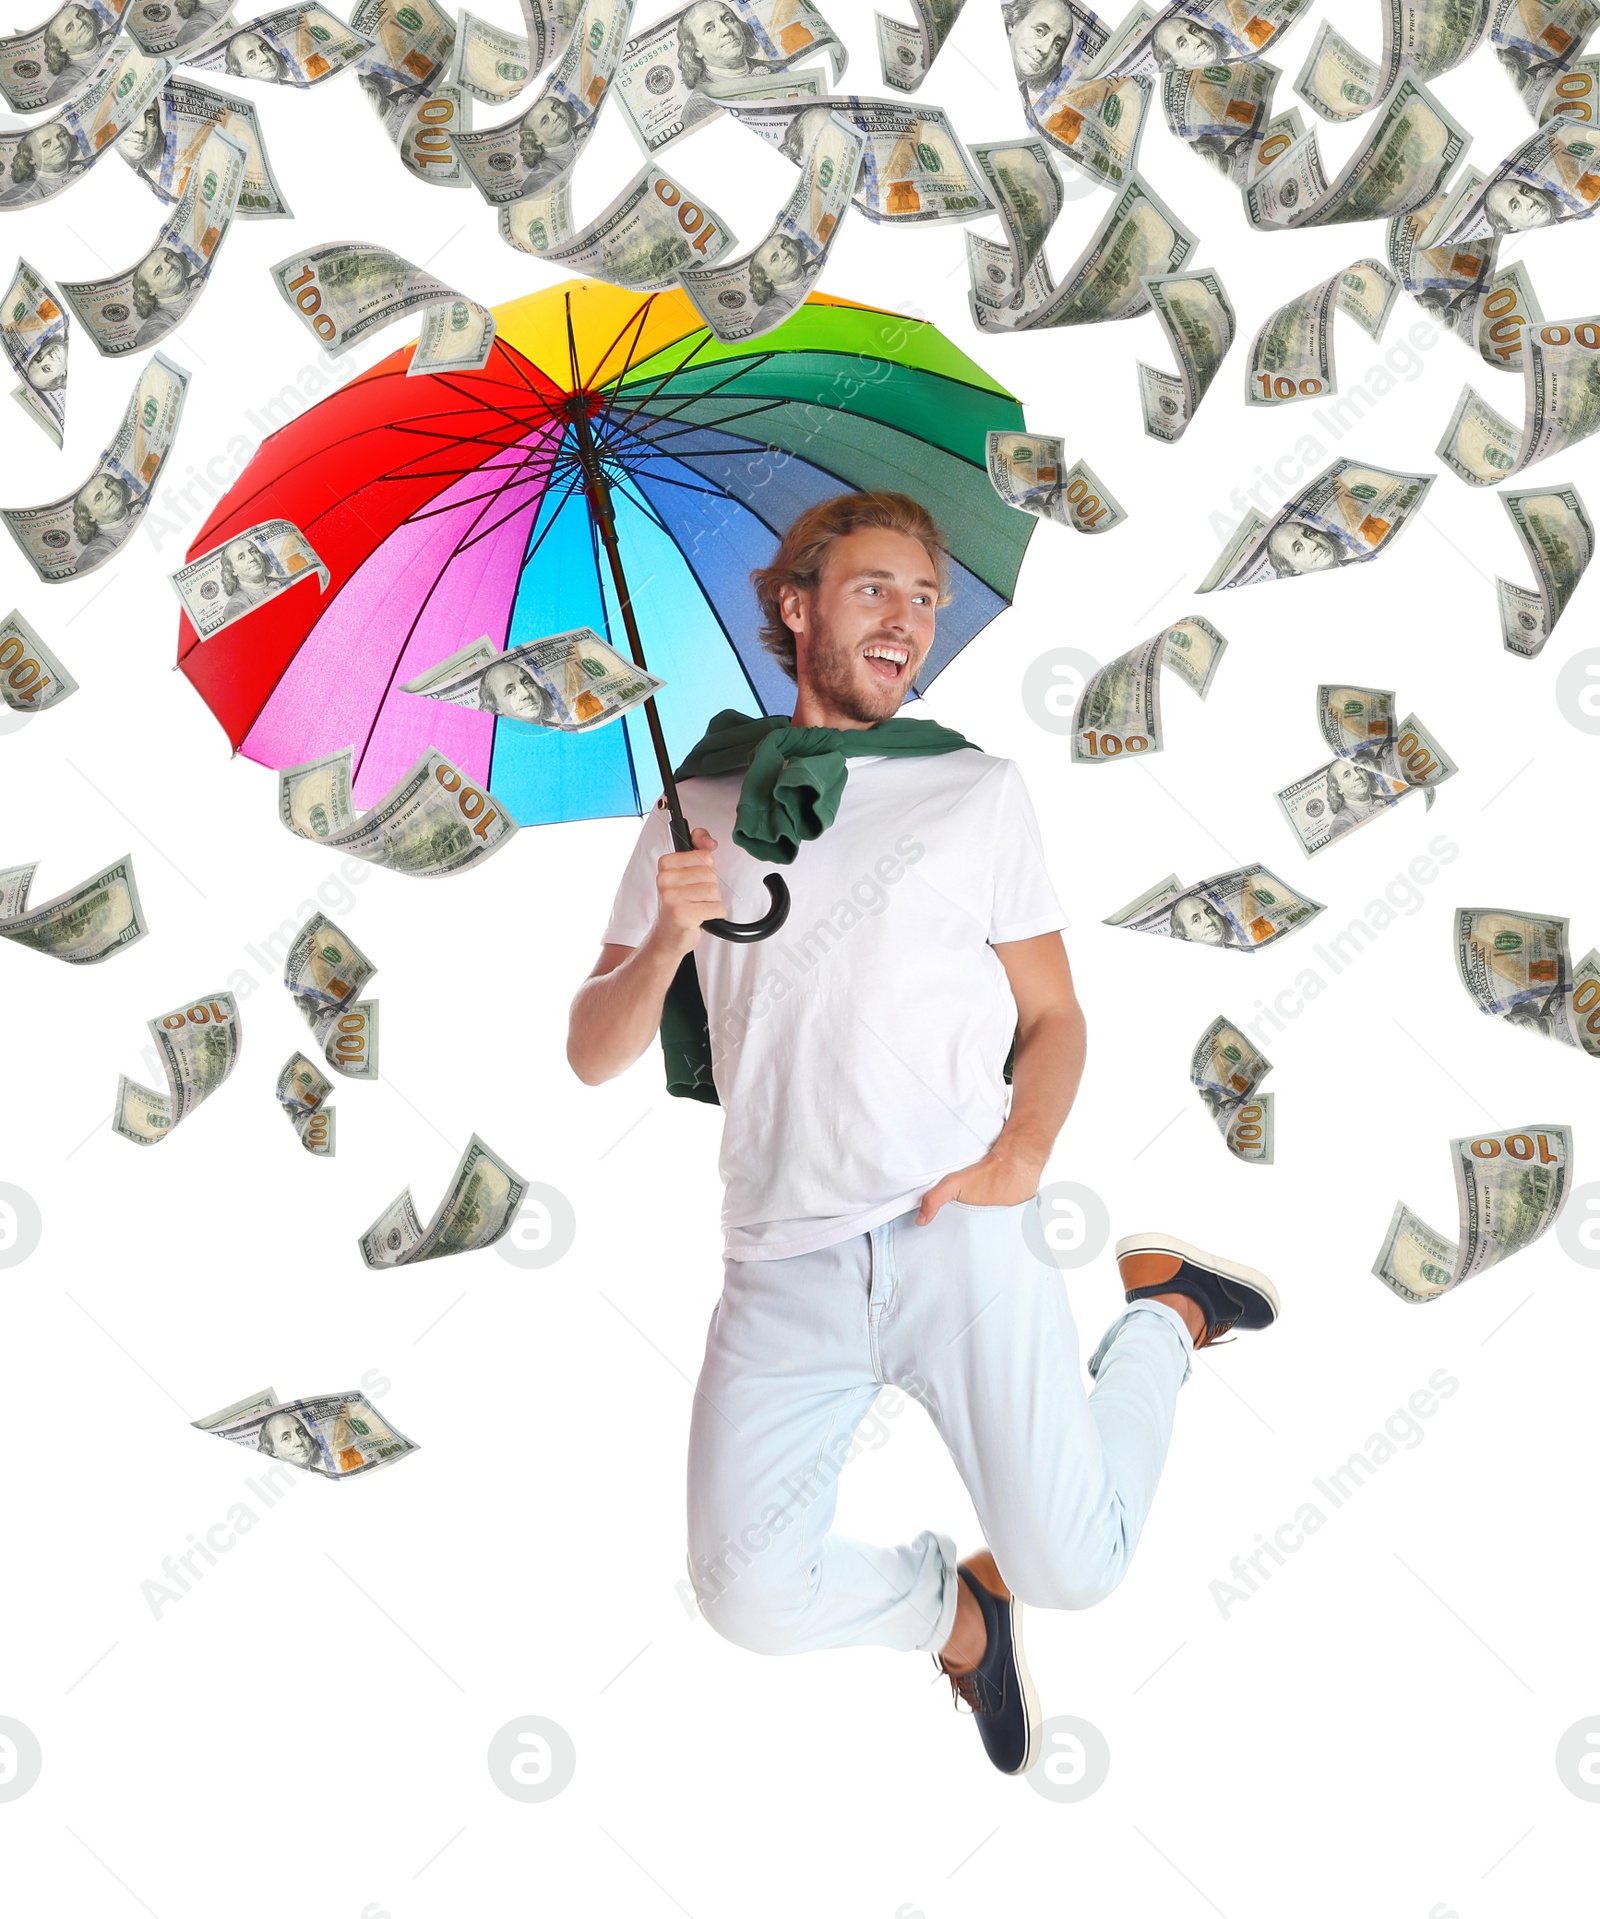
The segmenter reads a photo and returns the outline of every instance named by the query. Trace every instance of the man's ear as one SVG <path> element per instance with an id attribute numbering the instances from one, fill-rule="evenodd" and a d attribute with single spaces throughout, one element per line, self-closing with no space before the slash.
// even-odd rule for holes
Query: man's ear
<path id="1" fill-rule="evenodd" d="M 799 635 L 805 628 L 808 610 L 804 589 L 794 583 L 787 583 L 779 589 L 778 609 L 783 623 L 794 634 Z"/>

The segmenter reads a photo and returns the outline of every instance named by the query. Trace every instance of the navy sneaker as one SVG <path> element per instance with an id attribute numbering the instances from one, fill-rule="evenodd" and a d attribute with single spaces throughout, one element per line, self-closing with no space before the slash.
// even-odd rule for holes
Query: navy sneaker
<path id="1" fill-rule="evenodd" d="M 1264 1275 L 1243 1265 L 1211 1255 L 1177 1238 L 1157 1232 L 1125 1236 L 1115 1249 L 1128 1302 L 1164 1293 L 1178 1293 L 1195 1301 L 1206 1315 L 1206 1333 L 1195 1344 L 1195 1350 L 1217 1343 L 1221 1336 L 1235 1330 L 1260 1330 L 1278 1318 L 1281 1304 L 1274 1286 Z"/>
<path id="2" fill-rule="evenodd" d="M 986 1646 L 977 1667 L 965 1672 L 951 1672 L 936 1657 L 936 1663 L 950 1680 L 958 1710 L 963 1701 L 977 1718 L 979 1732 L 989 1760 L 1004 1774 L 1023 1774 L 1037 1759 L 1042 1712 L 1023 1659 L 1021 1639 L 1021 1606 L 1003 1582 L 991 1553 L 984 1551 L 959 1564 L 957 1573 L 977 1601 L 986 1627 Z"/>

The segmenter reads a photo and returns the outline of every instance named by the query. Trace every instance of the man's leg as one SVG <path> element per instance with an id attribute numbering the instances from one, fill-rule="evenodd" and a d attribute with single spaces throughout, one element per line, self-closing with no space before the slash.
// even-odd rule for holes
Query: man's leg
<path id="1" fill-rule="evenodd" d="M 691 1578 L 706 1619 L 725 1637 L 752 1650 L 776 1653 L 862 1643 L 936 1652 L 949 1637 L 957 1609 L 954 1542 L 927 1532 L 903 1547 L 882 1548 L 832 1533 L 838 1477 L 856 1430 L 886 1379 L 876 1362 L 870 1331 L 878 1264 L 875 1233 L 782 1261 L 727 1261 L 725 1287 L 711 1324 L 692 1416 L 689 1453 L 689 1553 Z"/>
<path id="2" fill-rule="evenodd" d="M 909 1213 L 886 1228 L 888 1258 L 894 1266 L 893 1298 L 884 1322 L 884 1349 L 896 1367 L 917 1373 L 926 1383 L 926 1404 L 973 1498 L 979 1520 L 1006 1586 L 1024 1602 L 1055 1609 L 1094 1605 L 1120 1583 L 1138 1543 L 1166 1457 L 1178 1390 L 1189 1374 L 1192 1333 L 1175 1306 L 1155 1298 L 1134 1303 L 1115 1321 L 1089 1362 L 1095 1388 L 1085 1394 L 1079 1374 L 1079 1346 L 1061 1272 L 1035 1255 L 1023 1232 L 1029 1201 L 1015 1207 L 987 1208 L 948 1203 L 927 1226 L 917 1227 Z"/>

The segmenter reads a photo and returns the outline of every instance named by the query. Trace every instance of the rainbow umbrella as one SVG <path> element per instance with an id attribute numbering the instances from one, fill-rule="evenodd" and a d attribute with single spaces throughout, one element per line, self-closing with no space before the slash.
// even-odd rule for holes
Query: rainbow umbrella
<path id="1" fill-rule="evenodd" d="M 804 507 L 844 490 L 890 488 L 912 494 L 936 515 L 951 542 L 953 596 L 914 688 L 918 694 L 1009 601 L 1034 521 L 1001 503 L 986 477 L 985 434 L 1024 427 L 1020 404 L 928 323 L 815 293 L 777 329 L 748 343 L 721 344 L 680 292 L 642 296 L 584 279 L 495 308 L 498 336 L 482 371 L 407 377 L 412 346 L 403 347 L 267 439 L 192 542 L 189 558 L 275 516 L 298 525 L 330 571 L 327 592 L 284 591 L 204 643 L 181 615 L 177 661 L 240 752 L 274 769 L 353 746 L 355 801 L 369 806 L 431 745 L 494 795 L 522 825 L 642 813 L 656 790 L 638 771 L 653 760 L 682 845 L 689 843 L 670 770 L 723 707 L 789 714 L 795 688 L 756 639 L 760 618 L 749 576 Z M 612 726 L 573 736 L 401 693 L 402 684 L 481 634 L 503 647 L 586 624 L 628 650 L 667 685 Z M 715 928 L 738 938 L 776 929 L 773 913 L 750 929 Z"/>

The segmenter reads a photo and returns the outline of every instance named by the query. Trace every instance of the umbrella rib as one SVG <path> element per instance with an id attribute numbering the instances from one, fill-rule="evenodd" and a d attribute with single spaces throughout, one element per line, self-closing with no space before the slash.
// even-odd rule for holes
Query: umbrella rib
<path id="1" fill-rule="evenodd" d="M 749 360 L 741 360 L 721 379 L 696 393 L 686 396 L 679 406 L 663 414 L 650 416 L 669 422 L 685 407 L 697 401 L 714 397 L 726 387 L 775 356 L 770 352 Z M 657 387 L 643 397 L 627 416 L 619 423 L 618 431 L 627 430 L 631 423 L 658 395 L 669 379 L 682 372 L 693 355 L 691 354 L 659 382 Z"/>
<path id="2" fill-rule="evenodd" d="M 773 398 L 755 404 L 737 413 L 714 420 L 693 421 L 659 434 L 651 431 L 636 430 L 636 437 L 648 445 L 656 445 L 683 435 L 696 432 L 712 432 L 725 430 L 733 424 L 793 404 L 782 398 Z"/>
<path id="3" fill-rule="evenodd" d="M 482 503 L 489 504 L 516 486 L 538 484 L 537 476 L 527 473 L 532 460 L 523 460 L 516 469 L 497 485 L 479 494 L 426 506 L 407 516 L 403 524 L 414 524 L 457 511 L 464 505 Z M 483 473 L 485 468 L 480 466 L 465 471 L 465 478 Z"/>
<path id="4" fill-rule="evenodd" d="M 682 372 L 712 339 L 712 334 L 706 328 L 694 345 L 675 366 L 669 369 L 621 422 L 619 430 L 625 429 L 638 412 L 661 392 L 668 382 Z M 619 374 L 615 383 L 615 389 L 602 420 L 609 420 L 610 414 L 621 395 L 621 384 L 625 374 Z"/>
<path id="5" fill-rule="evenodd" d="M 500 520 L 490 526 L 477 529 L 463 539 L 458 550 L 464 552 L 489 537 L 501 527 L 517 516 L 527 504 L 524 502 L 513 508 Z M 560 506 L 564 507 L 575 488 L 569 486 L 562 494 Z M 550 488 L 547 482 L 546 493 L 548 495 Z"/>
<path id="6" fill-rule="evenodd" d="M 621 371 L 613 377 L 613 384 L 625 378 L 655 299 L 659 296 L 653 293 L 648 296 L 636 315 L 625 321 L 601 356 L 587 380 L 582 381 L 582 390 L 587 390 L 590 384 L 600 385 L 599 375 L 630 324 L 635 322 L 634 337 L 628 348 Z"/>

